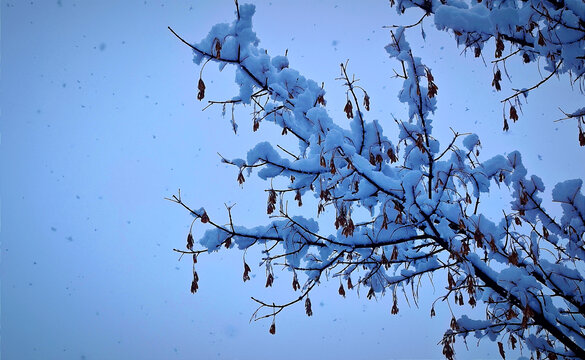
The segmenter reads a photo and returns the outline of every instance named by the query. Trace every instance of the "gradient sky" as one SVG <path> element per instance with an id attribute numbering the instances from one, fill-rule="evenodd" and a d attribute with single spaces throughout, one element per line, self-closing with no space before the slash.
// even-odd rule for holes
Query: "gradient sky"
<path id="1" fill-rule="evenodd" d="M 233 21 L 233 1 L 117 1 L 95 0 L 15 1 L 1 1 L 0 105 L 1 285 L 1 359 L 277 359 L 318 358 L 362 359 L 441 358 L 439 342 L 451 316 L 445 306 L 437 307 L 438 317 L 429 319 L 430 303 L 442 294 L 441 278 L 423 285 L 420 309 L 410 308 L 402 300 L 399 315 L 390 316 L 391 298 L 369 301 L 350 292 L 345 300 L 337 295 L 337 281 L 323 285 L 312 294 L 314 317 L 307 318 L 301 303 L 278 316 L 276 337 L 268 334 L 269 321 L 248 322 L 256 307 L 250 295 L 272 301 L 292 298 L 288 274 L 276 279 L 274 289 L 264 290 L 264 270 L 251 264 L 256 280 L 242 285 L 242 253 L 228 250 L 199 258 L 200 291 L 190 294 L 191 264 L 188 258 L 180 262 L 172 249 L 184 246 L 191 218 L 182 208 L 165 200 L 181 188 L 184 200 L 195 208 L 204 206 L 211 216 L 226 217 L 224 204 L 234 204 L 234 219 L 245 226 L 266 223 L 266 184 L 252 176 L 241 189 L 236 182 L 237 172 L 219 163 L 218 152 L 227 157 L 242 157 L 255 143 L 268 139 L 289 147 L 291 143 L 264 124 L 260 133 L 251 133 L 250 108 L 235 112 L 241 133 L 234 135 L 218 107 L 200 111 L 206 105 L 195 98 L 200 68 L 191 63 L 191 51 L 168 32 L 167 25 L 192 42 L 202 39 L 214 23 Z M 500 100 L 512 92 L 506 80 L 502 94 L 491 91 L 491 55 L 484 62 L 462 54 L 448 34 L 438 34 L 426 23 L 427 41 L 422 43 L 419 28 L 411 29 L 409 41 L 433 72 L 439 91 L 434 133 L 444 143 L 449 142 L 450 127 L 460 132 L 477 132 L 484 146 L 483 158 L 520 149 L 529 172 L 542 176 L 549 191 L 557 181 L 585 177 L 585 150 L 578 147 L 575 123 L 553 121 L 563 116 L 556 107 L 569 111 L 582 106 L 583 97 L 567 86 L 567 77 L 554 79 L 530 96 L 519 121 L 504 135 Z M 398 65 L 388 58 L 383 48 L 389 41 L 387 25 L 410 23 L 415 17 L 398 17 L 385 1 L 275 1 L 252 1 L 258 6 L 253 25 L 262 45 L 272 56 L 288 51 L 291 67 L 318 82 L 325 81 L 330 112 L 345 125 L 343 88 L 338 80 L 340 63 L 349 59 L 349 71 L 355 73 L 372 98 L 371 118 L 379 119 L 392 139 L 397 133 L 391 114 L 404 120 L 406 112 L 396 97 L 402 83 L 391 76 Z M 233 67 L 220 72 L 210 63 L 202 73 L 207 85 L 206 99 L 227 99 L 236 94 Z M 515 87 L 528 87 L 539 80 L 536 67 L 508 64 Z M 469 353 L 458 339 L 459 358 L 496 358 L 498 349 L 487 342 L 477 349 L 475 340 L 468 341 Z M 496 214 L 505 194 L 495 191 L 486 202 Z M 195 236 L 203 231 L 197 223 Z"/>

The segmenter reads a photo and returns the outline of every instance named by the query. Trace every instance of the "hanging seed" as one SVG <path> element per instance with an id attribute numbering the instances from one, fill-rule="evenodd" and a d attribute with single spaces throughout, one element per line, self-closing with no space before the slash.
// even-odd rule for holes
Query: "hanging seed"
<path id="1" fill-rule="evenodd" d="M 298 291 L 296 290 L 300 289 L 300 285 L 297 278 L 296 274 L 294 274 L 293 279 L 292 286 L 294 291 Z"/>
<path id="2" fill-rule="evenodd" d="M 307 316 L 312 316 L 313 314 L 311 306 L 311 302 L 308 296 L 307 297 L 305 303 L 305 308 Z"/>
<path id="3" fill-rule="evenodd" d="M 347 281 L 347 285 L 348 289 L 351 289 L 349 290 L 353 289 L 353 285 L 351 279 L 352 278 L 348 276 Z"/>
<path id="4" fill-rule="evenodd" d="M 187 249 L 192 251 L 193 249 L 194 242 L 193 237 L 191 233 L 189 233 L 187 239 L 187 243 L 186 247 Z"/>
<path id="5" fill-rule="evenodd" d="M 273 281 L 274 281 L 274 277 L 273 277 L 272 273 L 269 273 L 267 277 L 267 281 L 266 282 L 265 287 L 272 287 Z"/>
<path id="6" fill-rule="evenodd" d="M 365 107 L 366 111 L 369 111 L 370 109 L 370 98 L 367 93 L 365 93 L 363 102 Z"/>
<path id="7" fill-rule="evenodd" d="M 492 81 L 492 86 L 496 88 L 497 91 L 500 91 L 501 89 L 500 83 L 501 79 L 501 73 L 499 69 L 494 73 L 494 77 Z"/>
<path id="8" fill-rule="evenodd" d="M 343 296 L 345 299 L 346 292 L 345 294 L 345 290 L 342 284 L 340 282 L 340 286 L 338 290 L 339 295 Z"/>
<path id="9" fill-rule="evenodd" d="M 481 56 L 481 49 L 479 47 L 475 47 L 474 52 L 474 56 L 477 58 Z"/>
<path id="10" fill-rule="evenodd" d="M 545 40 L 543 35 L 541 31 L 539 31 L 538 34 L 538 45 L 543 46 L 545 46 Z"/>
<path id="11" fill-rule="evenodd" d="M 348 99 L 346 104 L 344 108 L 344 112 L 345 112 L 348 119 L 354 118 L 353 117 L 353 109 L 351 101 Z"/>
<path id="12" fill-rule="evenodd" d="M 245 282 L 249 280 L 250 280 L 249 272 L 250 274 L 251 270 L 246 262 L 244 262 L 244 266 L 243 281 Z"/>
<path id="13" fill-rule="evenodd" d="M 275 325 L 274 321 L 271 325 L 269 330 L 270 334 L 274 335 L 276 331 Z"/>
<path id="14" fill-rule="evenodd" d="M 242 172 L 240 171 L 238 176 L 237 179 L 238 183 L 241 185 L 245 182 L 245 178 Z"/>
<path id="15" fill-rule="evenodd" d="M 510 109 L 510 118 L 515 121 L 517 121 L 519 117 L 518 116 L 516 109 L 514 106 L 511 106 Z"/>
<path id="16" fill-rule="evenodd" d="M 198 92 L 197 99 L 201 101 L 205 96 L 205 85 L 204 81 L 200 78 L 198 82 Z"/>
<path id="17" fill-rule="evenodd" d="M 301 207 L 303 203 L 302 204 L 302 200 L 300 190 L 297 190 L 296 193 L 294 200 L 296 200 L 298 202 L 298 206 Z"/>
<path id="18" fill-rule="evenodd" d="M 500 58 L 502 55 L 504 48 L 505 48 L 504 45 L 501 35 L 498 35 L 497 39 L 496 40 L 496 45 L 495 56 L 496 58 Z"/>
<path id="19" fill-rule="evenodd" d="M 209 218 L 206 212 L 204 211 L 203 215 L 201 217 L 201 222 L 203 223 L 207 223 L 209 222 Z"/>
<path id="20" fill-rule="evenodd" d="M 497 342 L 498 346 L 499 352 L 501 356 L 504 360 L 506 359 L 505 354 L 504 348 L 502 343 L 501 342 Z"/>
<path id="21" fill-rule="evenodd" d="M 220 39 L 216 39 L 215 46 L 216 53 L 216 57 L 219 59 L 221 55 L 221 52 L 222 46 L 219 40 Z"/>

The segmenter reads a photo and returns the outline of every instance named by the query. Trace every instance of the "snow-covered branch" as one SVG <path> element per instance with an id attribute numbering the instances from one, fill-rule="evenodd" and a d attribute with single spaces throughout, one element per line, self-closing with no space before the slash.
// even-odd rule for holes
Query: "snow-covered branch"
<path id="1" fill-rule="evenodd" d="M 502 68 L 506 71 L 506 61 L 513 57 L 521 57 L 523 63 L 544 61 L 545 65 L 543 69 L 548 74 L 535 84 L 515 89 L 513 93 L 503 99 L 504 109 L 508 108 L 509 117 L 504 116 L 504 131 L 509 129 L 508 119 L 518 121 L 517 109 L 530 92 L 544 84 L 555 75 L 569 74 L 571 85 L 578 84 L 582 92 L 585 82 L 585 6 L 581 0 L 561 0 L 557 1 L 529 0 L 518 1 L 514 0 L 495 1 L 489 0 L 400 0 L 391 0 L 391 4 L 396 6 L 397 13 L 402 14 L 409 8 L 418 8 L 424 10 L 424 16 L 415 24 L 423 27 L 422 20 L 426 17 L 432 18 L 436 29 L 452 32 L 457 44 L 473 51 L 475 57 L 481 57 L 487 43 L 493 39 L 495 43 L 493 78 L 492 85 L 497 91 L 501 90 Z M 582 117 L 571 117 L 577 120 L 580 146 L 585 146 L 584 122 Z M 507 46 L 509 52 L 505 54 Z"/>
<path id="2" fill-rule="evenodd" d="M 486 307 L 486 319 L 473 320 L 465 316 L 453 320 L 442 341 L 444 355 L 452 360 L 455 337 L 473 335 L 497 341 L 502 357 L 504 337 L 513 349 L 518 340 L 531 352 L 552 358 L 585 359 L 585 281 L 583 272 L 585 256 L 585 199 L 580 178 L 559 183 L 552 190 L 552 200 L 560 205 L 560 219 L 544 205 L 541 196 L 545 189 L 540 177 L 529 176 L 518 151 L 484 160 L 479 159 L 480 138 L 474 134 L 463 136 L 455 132 L 452 141 L 444 148 L 433 136 L 433 116 L 437 103 L 438 88 L 431 71 L 412 51 L 406 39 L 406 26 L 393 30 L 386 52 L 402 65 L 402 88 L 397 98 L 408 106 L 407 120 L 396 120 L 399 132 L 395 142 L 384 136 L 382 124 L 361 111 L 358 95 L 363 94 L 363 106 L 368 112 L 371 99 L 365 90 L 357 87 L 345 64 L 340 65 L 348 96 L 344 111 L 351 123 L 344 129 L 328 115 L 323 87 L 290 68 L 286 56 L 269 57 L 268 52 L 258 47 L 258 39 L 252 29 L 253 4 L 237 6 L 237 19 L 231 24 L 217 24 L 200 43 L 191 44 L 173 33 L 193 50 L 195 64 L 217 63 L 221 67 L 234 64 L 239 94 L 216 105 L 253 106 L 253 131 L 261 131 L 260 121 L 269 121 L 282 129 L 283 136 L 290 133 L 299 139 L 297 151 L 280 149 L 287 153 L 284 158 L 270 142 L 261 142 L 249 150 L 245 159 L 221 159 L 237 168 L 239 185 L 253 172 L 270 184 L 266 209 L 271 221 L 251 229 L 235 225 L 228 207 L 228 225 L 221 225 L 217 214 L 209 215 L 204 209 L 194 210 L 182 201 L 180 194 L 170 199 L 184 207 L 196 220 L 210 227 L 196 242 L 191 230 L 187 237 L 187 250 L 175 250 L 194 257 L 192 292 L 198 291 L 199 274 L 194 270 L 198 254 L 234 248 L 245 251 L 259 248 L 262 254 L 262 266 L 266 266 L 266 288 L 274 283 L 273 267 L 282 267 L 290 272 L 293 290 L 301 293 L 282 305 L 254 298 L 259 305 L 254 319 L 272 318 L 270 332 L 275 334 L 275 318 L 281 311 L 304 300 L 306 315 L 312 316 L 310 295 L 315 286 L 331 276 L 345 280 L 347 289 L 365 287 L 369 298 L 392 293 L 392 314 L 399 313 L 396 292 L 410 284 L 415 301 L 421 277 L 446 273 L 447 283 L 442 301 Z M 533 49 L 521 49 L 531 59 L 546 50 L 524 29 L 506 27 L 492 14 L 504 14 L 508 25 L 514 16 L 525 16 L 529 10 L 541 17 L 560 17 L 563 22 L 548 30 L 542 23 L 539 30 L 548 40 L 553 31 L 565 42 L 584 25 L 572 20 L 574 2 L 527 3 L 521 6 L 475 3 L 470 7 L 458 2 L 398 1 L 398 8 L 416 6 L 434 14 L 436 23 L 461 33 L 457 37 L 467 45 L 481 47 L 491 36 Z M 329 211 L 335 213 L 334 234 L 324 234 L 320 229 L 322 219 L 291 215 L 287 200 L 301 207 L 305 196 L 313 195 L 317 205 L 314 215 Z M 503 217 L 496 223 L 488 217 L 480 201 L 481 195 L 496 186 L 510 190 L 511 206 L 502 205 Z M 555 72 L 583 72 L 582 66 L 566 55 L 551 62 Z M 250 268 L 244 257 L 243 281 L 249 280 Z M 205 86 L 201 77 L 198 98 L 205 98 Z M 355 214 L 358 207 L 369 209 L 369 216 Z M 340 282 L 339 294 L 345 297 L 345 287 Z M 272 183 L 285 184 L 274 189 Z M 459 13 L 457 22 L 450 17 Z M 545 20 L 534 18 L 537 24 Z"/>

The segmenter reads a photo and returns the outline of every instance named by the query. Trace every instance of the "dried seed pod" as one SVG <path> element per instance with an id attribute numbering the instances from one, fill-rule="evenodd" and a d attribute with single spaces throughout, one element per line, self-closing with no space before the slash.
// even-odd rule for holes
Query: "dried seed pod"
<path id="1" fill-rule="evenodd" d="M 344 236 L 348 237 L 352 235 L 355 229 L 355 226 L 352 219 L 350 217 L 349 221 L 346 222 L 346 226 L 343 228 L 342 233 Z"/>
<path id="2" fill-rule="evenodd" d="M 336 229 L 337 229 L 340 227 L 345 227 L 347 222 L 346 215 L 345 207 L 342 207 L 338 210 L 335 223 Z"/>
<path id="3" fill-rule="evenodd" d="M 526 205 L 528 202 L 528 195 L 524 190 L 519 198 L 521 206 L 522 205 Z"/>
<path id="4" fill-rule="evenodd" d="M 198 288 L 198 279 L 199 281 L 198 275 L 196 271 L 194 271 L 193 275 L 193 279 L 191 285 L 191 289 L 190 289 L 193 294 L 197 292 Z"/>
<path id="5" fill-rule="evenodd" d="M 504 45 L 501 35 L 498 35 L 496 39 L 496 45 L 495 56 L 496 58 L 500 58 L 502 55 L 504 48 L 505 48 Z"/>
<path id="6" fill-rule="evenodd" d="M 243 171 L 240 171 L 238 176 L 237 179 L 238 183 L 241 185 L 245 182 L 245 178 L 242 172 Z"/>
<path id="7" fill-rule="evenodd" d="M 452 272 L 448 272 L 448 287 L 449 289 L 453 289 L 454 288 L 456 284 L 454 279 L 451 273 Z"/>
<path id="8" fill-rule="evenodd" d="M 399 212 L 401 213 L 398 213 L 394 221 L 397 224 L 403 224 L 403 213 Z"/>
<path id="9" fill-rule="evenodd" d="M 275 328 L 275 323 L 273 322 L 270 327 L 269 332 L 270 334 L 274 335 L 276 331 Z"/>
<path id="10" fill-rule="evenodd" d="M 539 31 L 538 34 L 538 45 L 543 46 L 545 46 L 546 45 L 544 37 L 541 31 Z"/>
<path id="11" fill-rule="evenodd" d="M 205 84 L 202 79 L 201 77 L 198 82 L 198 92 L 197 99 L 201 101 L 205 96 Z"/>
<path id="12" fill-rule="evenodd" d="M 521 326 L 521 328 L 524 329 L 526 328 L 528 324 L 528 320 L 534 315 L 534 313 L 530 307 L 528 305 L 524 308 L 522 321 Z"/>
<path id="13" fill-rule="evenodd" d="M 510 109 L 510 118 L 515 121 L 517 121 L 519 117 L 518 116 L 516 109 L 514 106 L 511 106 Z"/>
<path id="14" fill-rule="evenodd" d="M 391 256 L 390 261 L 394 261 L 398 259 L 398 249 L 395 245 L 393 248 L 393 250 Z"/>
<path id="15" fill-rule="evenodd" d="M 340 286 L 338 290 L 339 295 L 343 296 L 345 298 L 346 295 L 345 290 L 343 286 L 344 285 L 340 283 Z"/>
<path id="16" fill-rule="evenodd" d="M 509 263 L 513 264 L 514 265 L 518 265 L 518 254 L 515 249 L 514 249 L 510 255 L 509 254 L 508 259 Z"/>
<path id="17" fill-rule="evenodd" d="M 336 169 L 333 154 L 330 161 L 330 171 L 332 175 L 335 175 L 336 171 Z"/>
<path id="18" fill-rule="evenodd" d="M 382 229 L 388 230 L 389 219 L 385 211 L 383 214 Z"/>
<path id="19" fill-rule="evenodd" d="M 246 262 L 244 262 L 244 266 L 243 281 L 245 282 L 250 279 L 249 273 L 252 271 Z"/>
<path id="20" fill-rule="evenodd" d="M 221 55 L 221 51 L 222 47 L 221 42 L 216 37 L 215 41 L 216 39 L 215 43 L 216 57 L 219 59 Z"/>
<path id="21" fill-rule="evenodd" d="M 375 157 L 375 159 L 376 163 L 381 164 L 383 161 L 383 159 L 381 155 L 379 154 L 378 153 Z"/>
<path id="22" fill-rule="evenodd" d="M 470 249 L 468 241 L 464 241 L 462 244 L 461 250 L 461 254 L 464 256 L 466 256 L 470 253 Z"/>
<path id="23" fill-rule="evenodd" d="M 428 87 L 428 92 L 427 94 L 429 98 L 433 98 L 438 92 L 438 86 L 433 82 L 429 82 Z"/>
<path id="24" fill-rule="evenodd" d="M 294 201 L 295 199 L 298 203 L 298 206 L 301 207 L 303 203 L 302 204 L 302 200 L 300 190 L 297 190 L 295 196 Z"/>
<path id="25" fill-rule="evenodd" d="M 509 320 L 510 320 L 517 317 L 517 313 L 511 308 L 509 308 L 505 313 L 506 319 Z"/>
<path id="26" fill-rule="evenodd" d="M 305 303 L 305 308 L 307 316 L 312 316 L 313 314 L 311 306 L 311 302 L 308 296 L 307 297 Z"/>
<path id="27" fill-rule="evenodd" d="M 348 99 L 346 104 L 344 108 L 344 112 L 345 112 L 348 119 L 354 118 L 353 117 L 353 107 L 351 101 Z"/>
<path id="28" fill-rule="evenodd" d="M 273 277 L 272 273 L 269 273 L 267 277 L 267 281 L 266 282 L 265 287 L 272 287 L 273 281 L 274 281 L 274 277 Z"/>
<path id="29" fill-rule="evenodd" d="M 482 248 L 483 246 L 483 242 L 484 236 L 481 232 L 479 228 L 476 228 L 475 232 L 474 233 L 474 239 L 476 242 L 478 247 Z"/>
<path id="30" fill-rule="evenodd" d="M 191 233 L 189 233 L 187 237 L 187 243 L 186 247 L 187 249 L 192 251 L 193 249 L 194 241 L 193 237 Z"/>
<path id="31" fill-rule="evenodd" d="M 437 94 L 438 90 L 438 86 L 434 83 L 434 78 L 430 70 L 431 69 L 426 68 L 425 70 L 428 83 L 427 85 L 428 89 L 428 94 L 427 94 L 429 98 L 433 98 Z"/>
<path id="32" fill-rule="evenodd" d="M 494 76 L 492 82 L 492 86 L 496 88 L 497 91 L 500 91 L 501 89 L 500 83 L 501 79 L 501 73 L 499 69 L 494 73 Z"/>
<path id="33" fill-rule="evenodd" d="M 513 351 L 516 347 L 516 343 L 517 341 L 515 337 L 511 334 L 510 333 L 509 339 L 510 345 Z"/>
<path id="34" fill-rule="evenodd" d="M 347 285 L 348 289 L 351 289 L 349 290 L 353 289 L 353 285 L 351 279 L 352 278 L 348 276 L 347 281 Z"/>
<path id="35" fill-rule="evenodd" d="M 382 266 L 383 265 L 386 270 L 388 270 L 390 266 L 390 263 L 386 257 L 384 252 L 382 252 L 381 258 L 380 262 Z"/>
<path id="36" fill-rule="evenodd" d="M 292 286 L 294 291 L 298 291 L 296 290 L 300 289 L 300 285 L 298 281 L 298 279 L 296 273 L 293 275 L 293 279 Z"/>
<path id="37" fill-rule="evenodd" d="M 391 148 L 390 147 L 387 151 L 387 154 L 390 159 L 391 163 L 394 163 L 398 161 L 398 159 L 393 149 Z"/>
<path id="38" fill-rule="evenodd" d="M 352 159 L 346 159 L 347 161 L 347 169 L 351 170 L 355 170 L 355 168 L 352 163 L 351 160 Z"/>
<path id="39" fill-rule="evenodd" d="M 430 70 L 430 69 L 425 67 L 425 69 L 427 80 L 431 82 L 434 81 L 434 78 Z"/>
<path id="40" fill-rule="evenodd" d="M 423 135 L 418 133 L 415 145 L 417 146 L 417 147 L 423 154 L 426 153 L 426 149 L 424 146 L 424 142 Z"/>
<path id="41" fill-rule="evenodd" d="M 464 231 L 466 228 L 466 226 L 463 220 L 464 219 L 459 219 L 458 226 L 458 230 L 460 231 Z"/>
<path id="42" fill-rule="evenodd" d="M 474 56 L 477 58 L 481 56 L 481 49 L 482 48 L 476 47 L 474 49 Z"/>
<path id="43" fill-rule="evenodd" d="M 267 204 L 267 214 L 272 214 L 275 209 L 276 199 L 276 192 L 272 189 L 270 189 Z"/>
<path id="44" fill-rule="evenodd" d="M 207 223 L 209 222 L 209 218 L 205 210 L 201 216 L 201 222 L 203 223 Z"/>
<path id="45" fill-rule="evenodd" d="M 501 342 L 497 342 L 498 346 L 499 352 L 501 356 L 504 360 L 506 359 L 505 354 L 504 348 L 502 343 Z"/>
<path id="46" fill-rule="evenodd" d="M 397 307 L 397 302 L 396 298 L 394 298 L 393 305 L 391 310 L 391 314 L 393 315 L 398 314 L 399 310 L 398 305 Z"/>
<path id="47" fill-rule="evenodd" d="M 452 317 L 452 318 L 450 322 L 450 328 L 453 330 L 458 330 L 459 328 L 459 326 L 455 318 L 456 317 Z"/>
<path id="48" fill-rule="evenodd" d="M 370 298 L 374 297 L 375 293 L 374 289 L 375 288 L 371 287 L 370 288 L 367 295 L 367 299 L 372 299 Z"/>
<path id="49" fill-rule="evenodd" d="M 330 195 L 328 190 L 324 189 L 326 190 L 321 190 L 320 193 L 320 199 L 325 201 L 329 201 L 328 200 L 329 195 Z"/>
<path id="50" fill-rule="evenodd" d="M 464 306 L 464 301 L 463 296 L 460 292 L 459 297 L 459 301 L 458 299 L 459 303 L 458 301 L 459 306 Z"/>
<path id="51" fill-rule="evenodd" d="M 365 107 L 366 111 L 369 111 L 370 109 L 370 98 L 367 93 L 365 93 L 363 102 Z"/>
<path id="52" fill-rule="evenodd" d="M 450 341 L 448 339 L 451 337 L 448 337 L 446 341 L 445 337 L 442 342 L 443 346 L 443 348 L 442 352 L 446 359 L 449 360 L 454 360 L 454 355 L 455 353 Z"/>

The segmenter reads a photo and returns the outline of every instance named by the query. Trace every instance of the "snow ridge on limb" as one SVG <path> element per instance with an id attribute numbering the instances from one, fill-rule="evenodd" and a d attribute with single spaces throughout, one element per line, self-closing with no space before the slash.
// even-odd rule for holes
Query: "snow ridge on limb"
<path id="1" fill-rule="evenodd" d="M 272 318 L 270 332 L 275 334 L 275 315 L 296 303 L 304 300 L 307 316 L 313 315 L 309 293 L 321 280 L 338 277 L 340 282 L 339 294 L 345 297 L 345 289 L 366 288 L 368 298 L 392 294 L 391 315 L 400 312 L 395 292 L 411 287 L 413 300 L 417 301 L 417 290 L 422 276 L 447 276 L 446 292 L 439 300 L 476 306 L 481 302 L 486 308 L 486 319 L 454 318 L 442 340 L 444 357 L 453 359 L 453 343 L 457 337 L 471 334 L 498 342 L 500 353 L 505 356 L 502 340 L 511 348 L 524 345 L 529 352 L 565 359 L 585 358 L 585 288 L 583 280 L 585 205 L 581 179 L 559 183 L 553 190 L 553 200 L 561 204 L 563 215 L 559 221 L 545 208 L 540 194 L 546 189 L 539 177 L 529 175 L 518 152 L 482 161 L 479 157 L 480 139 L 474 134 L 464 136 L 455 132 L 450 143 L 444 147 L 433 137 L 432 126 L 438 88 L 432 73 L 412 51 L 406 39 L 405 26 L 392 31 L 387 53 L 401 65 L 401 72 L 394 72 L 404 85 L 397 98 L 408 105 L 408 121 L 395 120 L 400 132 L 394 143 L 384 135 L 382 124 L 369 119 L 359 106 L 360 97 L 367 112 L 371 98 L 347 73 L 346 63 L 341 65 L 347 91 L 345 114 L 351 120 L 349 129 L 342 128 L 328 115 L 324 89 L 291 68 L 285 56 L 271 57 L 261 48 L 252 27 L 253 6 L 237 4 L 237 15 L 234 23 L 215 25 L 205 40 L 192 45 L 175 34 L 193 49 L 195 63 L 217 62 L 221 66 L 233 63 L 237 68 L 235 81 L 241 86 L 239 94 L 228 100 L 209 104 L 253 105 L 252 129 L 261 132 L 260 122 L 267 120 L 280 127 L 283 135 L 291 134 L 299 140 L 297 151 L 276 148 L 269 142 L 262 142 L 251 148 L 245 159 L 222 159 L 238 169 L 237 181 L 242 185 L 254 170 L 262 180 L 287 179 L 285 188 L 269 187 L 266 212 L 273 219 L 267 225 L 246 228 L 235 225 L 228 207 L 229 222 L 224 225 L 204 209 L 194 210 L 184 203 L 179 194 L 171 199 L 189 211 L 195 219 L 210 227 L 199 239 L 199 247 L 195 250 L 192 230 L 187 237 L 187 250 L 175 250 L 183 254 L 192 254 L 194 263 L 191 292 L 197 291 L 199 276 L 195 270 L 197 255 L 235 247 L 246 252 L 250 249 L 262 250 L 262 264 L 266 269 L 266 287 L 272 287 L 275 281 L 273 266 L 290 270 L 293 290 L 301 293 L 287 303 L 277 304 L 253 298 L 259 305 L 253 317 L 257 319 Z M 289 199 L 300 207 L 307 193 L 318 199 L 316 216 L 325 211 L 334 211 L 336 232 L 326 235 L 321 233 L 318 219 L 290 215 L 284 203 Z M 482 214 L 481 197 L 495 185 L 510 189 L 512 201 L 497 224 Z M 367 218 L 355 216 L 356 207 L 368 208 L 371 215 Z M 249 280 L 250 267 L 244 259 L 243 281 Z M 199 87 L 201 101 L 205 97 L 204 85 Z"/>

